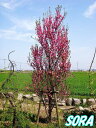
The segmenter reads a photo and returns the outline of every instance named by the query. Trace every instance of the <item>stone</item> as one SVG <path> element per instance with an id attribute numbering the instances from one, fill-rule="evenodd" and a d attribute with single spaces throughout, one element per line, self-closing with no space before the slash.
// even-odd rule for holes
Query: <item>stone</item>
<path id="1" fill-rule="evenodd" d="M 71 106 L 72 106 L 73 102 L 73 98 L 68 98 L 66 101 L 66 105 Z"/>
<path id="2" fill-rule="evenodd" d="M 66 106 L 66 103 L 64 102 L 58 102 L 58 104 L 57 102 L 58 106 Z"/>
<path id="3" fill-rule="evenodd" d="M 8 95 L 13 98 L 14 98 L 14 93 L 12 92 L 8 92 Z"/>
<path id="4" fill-rule="evenodd" d="M 87 99 L 82 99 L 82 103 L 84 106 L 87 102 Z"/>
<path id="5" fill-rule="evenodd" d="M 81 106 L 79 106 L 79 110 L 82 111 L 84 111 L 84 108 Z"/>
<path id="6" fill-rule="evenodd" d="M 40 100 L 39 96 L 36 96 L 32 98 L 32 101 L 39 102 Z"/>
<path id="7" fill-rule="evenodd" d="M 95 105 L 91 105 L 90 108 L 91 110 L 96 112 L 96 103 Z"/>
<path id="8" fill-rule="evenodd" d="M 31 99 L 29 100 L 33 99 L 32 95 L 28 94 L 22 96 L 24 97 L 22 98 L 27 99 Z"/>
<path id="9" fill-rule="evenodd" d="M 91 111 L 91 109 L 89 108 L 84 108 L 84 111 Z"/>
<path id="10" fill-rule="evenodd" d="M 73 110 L 75 109 L 75 106 L 62 106 L 64 107 L 60 107 L 59 109 L 64 110 L 70 110 L 68 111 Z"/>
<path id="11" fill-rule="evenodd" d="M 61 102 L 61 99 L 59 98 L 57 98 L 57 102 Z"/>
<path id="12" fill-rule="evenodd" d="M 21 100 L 19 101 L 23 100 L 23 94 L 21 93 L 19 93 L 17 99 L 17 100 Z"/>
<path id="13" fill-rule="evenodd" d="M 81 104 L 81 100 L 77 98 L 73 98 L 73 105 L 80 105 Z"/>
<path id="14" fill-rule="evenodd" d="M 12 92 L 8 92 L 3 94 L 7 97 L 5 98 L 11 98 L 9 97 L 14 98 L 14 93 Z"/>
<path id="15" fill-rule="evenodd" d="M 88 105 L 95 105 L 96 103 L 95 99 L 91 98 L 92 99 L 88 99 L 87 102 Z"/>
<path id="16" fill-rule="evenodd" d="M 59 106 L 66 106 L 66 104 L 65 100 L 61 100 L 63 101 L 57 102 Z"/>
<path id="17" fill-rule="evenodd" d="M 32 94 L 33 97 L 37 97 L 37 95 L 36 94 Z"/>
<path id="18" fill-rule="evenodd" d="M 1 99 L 5 97 L 3 93 L 1 91 L 0 93 L 0 99 Z"/>

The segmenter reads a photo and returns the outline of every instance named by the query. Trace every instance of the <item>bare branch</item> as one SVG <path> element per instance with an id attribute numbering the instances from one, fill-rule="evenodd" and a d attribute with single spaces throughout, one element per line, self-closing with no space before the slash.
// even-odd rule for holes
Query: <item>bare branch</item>
<path id="1" fill-rule="evenodd" d="M 2 87 L 3 90 L 5 84 L 9 81 L 10 81 L 11 76 L 13 75 L 14 69 L 14 65 L 12 61 L 10 59 L 10 54 L 16 51 L 11 51 L 8 55 L 8 59 L 11 65 L 10 66 L 10 72 L 8 77 L 3 83 L 1 87 Z"/>
<path id="2" fill-rule="evenodd" d="M 94 61 L 96 53 L 96 47 L 95 50 L 93 58 L 90 66 L 89 71 L 90 72 Z"/>

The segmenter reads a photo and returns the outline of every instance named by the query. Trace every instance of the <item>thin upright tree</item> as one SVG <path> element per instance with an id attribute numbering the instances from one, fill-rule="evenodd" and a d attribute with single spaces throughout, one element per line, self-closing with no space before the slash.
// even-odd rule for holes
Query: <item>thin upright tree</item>
<path id="1" fill-rule="evenodd" d="M 54 96 L 55 91 L 58 91 L 59 96 L 64 96 L 68 95 L 68 93 L 66 85 L 64 84 L 64 80 L 67 78 L 68 74 L 70 71 L 71 64 L 70 63 L 70 53 L 69 46 L 68 33 L 68 29 L 64 27 L 62 22 L 65 18 L 66 14 L 65 11 L 62 15 L 61 11 L 61 7 L 59 5 L 55 10 L 55 15 L 53 16 L 50 11 L 48 15 L 43 17 L 42 22 L 41 20 L 37 21 L 36 22 L 36 31 L 37 39 L 40 45 L 32 46 L 31 49 L 30 65 L 33 67 L 32 82 L 32 86 L 35 92 L 39 95 L 40 95 L 42 91 L 44 93 L 42 94 L 48 97 L 48 116 L 49 122 L 51 122 L 52 112 L 53 107 L 52 106 L 52 100 Z"/>

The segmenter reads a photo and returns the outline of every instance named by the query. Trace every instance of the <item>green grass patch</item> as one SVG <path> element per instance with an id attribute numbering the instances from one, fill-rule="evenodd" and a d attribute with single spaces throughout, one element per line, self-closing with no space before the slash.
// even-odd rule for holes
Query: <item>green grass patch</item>
<path id="1" fill-rule="evenodd" d="M 9 89 L 15 89 L 13 90 L 17 89 L 21 90 L 26 89 L 24 88 L 32 83 L 32 73 L 25 73 L 19 72 L 15 72 L 13 76 L 11 78 L 9 82 L 5 84 L 4 88 Z M 5 81 L 8 76 L 9 73 L 0 73 L 0 87 L 4 81 Z"/>
<path id="2" fill-rule="evenodd" d="M 90 77 L 91 82 L 90 83 L 90 88 L 89 85 L 89 73 L 87 72 L 72 72 L 70 77 L 68 79 L 67 77 L 66 83 L 69 89 L 71 96 L 72 97 L 88 97 L 93 96 L 93 97 L 95 96 L 96 98 L 96 72 L 91 72 Z M 5 84 L 5 89 L 9 89 L 10 91 L 10 89 L 14 90 L 18 89 L 16 90 L 25 90 L 25 87 L 31 85 L 32 83 L 32 73 L 30 72 L 15 72 L 13 76 L 12 76 L 10 81 L 9 82 Z M 4 81 L 5 81 L 8 76 L 9 72 L 2 72 L 4 73 L 0 73 L 0 87 Z M 91 86 L 91 91 L 90 89 Z"/>
<path id="3" fill-rule="evenodd" d="M 96 72 L 91 72 L 90 77 L 90 87 L 89 84 L 89 73 L 87 72 L 72 72 L 70 77 L 68 79 L 67 77 L 66 83 L 68 86 L 69 90 L 71 94 L 71 96 L 86 96 L 84 97 L 88 96 L 92 96 L 96 95 Z M 90 88 L 91 86 L 91 90 Z"/>

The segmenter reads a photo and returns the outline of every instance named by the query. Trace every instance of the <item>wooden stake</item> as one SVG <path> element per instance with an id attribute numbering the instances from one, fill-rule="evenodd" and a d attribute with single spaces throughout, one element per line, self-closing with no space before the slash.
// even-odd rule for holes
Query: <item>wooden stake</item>
<path id="1" fill-rule="evenodd" d="M 44 107 L 45 105 L 45 111 L 48 118 L 48 116 L 47 107 L 45 102 L 43 98 L 42 99 Z"/>
<path id="2" fill-rule="evenodd" d="M 58 107 L 57 102 L 57 98 L 56 93 L 55 93 L 54 94 L 56 106 L 56 112 L 57 116 L 58 126 L 60 126 L 59 120 Z M 54 92 L 55 92 L 56 92 L 55 88 L 54 87 Z"/>
<path id="3" fill-rule="evenodd" d="M 40 99 L 38 111 L 37 118 L 37 125 L 39 121 L 39 118 L 41 106 L 42 99 Z"/>
<path id="4" fill-rule="evenodd" d="M 94 56 L 93 56 L 91 64 L 89 70 L 89 88 L 92 93 L 92 88 L 90 84 L 91 79 L 91 75 L 90 74 L 93 63 L 95 58 L 96 52 L 96 47 L 95 49 Z"/>
<path id="5" fill-rule="evenodd" d="M 38 125 L 40 112 L 41 106 L 42 101 L 45 108 L 45 111 L 48 118 L 47 107 L 43 97 L 43 93 L 41 91 L 41 98 L 39 104 L 38 112 L 37 117 L 37 123 Z"/>
<path id="6" fill-rule="evenodd" d="M 94 61 L 96 53 L 96 49 L 95 47 L 94 57 L 93 55 L 92 61 L 90 66 L 89 71 L 90 72 Z"/>
<path id="7" fill-rule="evenodd" d="M 39 122 L 39 118 L 41 106 L 42 101 L 45 108 L 45 111 L 48 118 L 48 116 L 47 107 L 45 102 L 43 98 L 43 94 L 42 93 L 41 98 L 39 104 L 38 112 L 37 117 L 37 125 Z M 57 98 L 56 94 L 57 92 L 54 87 L 54 95 L 56 106 L 56 112 L 58 125 L 60 128 L 59 116 L 58 111 Z"/>

